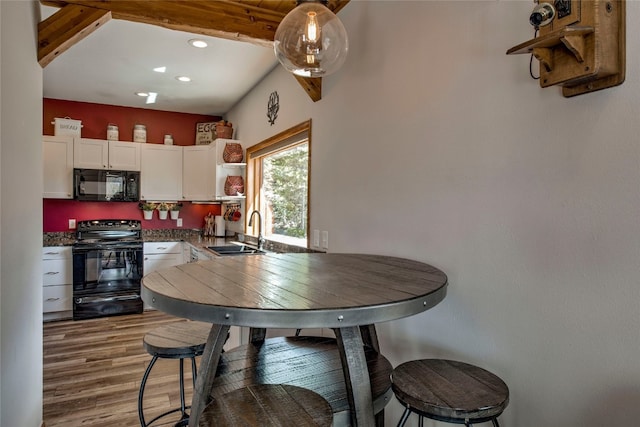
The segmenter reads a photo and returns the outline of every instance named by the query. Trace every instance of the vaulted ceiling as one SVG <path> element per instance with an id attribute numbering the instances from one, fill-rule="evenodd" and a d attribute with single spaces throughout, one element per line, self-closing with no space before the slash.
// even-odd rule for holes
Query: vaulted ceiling
<path id="1" fill-rule="evenodd" d="M 89 35 L 103 26 L 107 26 L 112 19 L 152 25 L 182 32 L 250 43 L 255 45 L 272 47 L 276 29 L 286 14 L 296 6 L 296 0 L 218 0 L 214 1 L 194 0 L 71 0 L 67 1 L 41 0 L 42 5 L 60 8 L 39 24 L 38 47 L 38 60 L 42 67 L 46 66 Z M 313 101 L 321 99 L 322 79 L 294 76 Z M 349 0 L 329 0 L 328 6 L 335 14 L 346 5 Z"/>

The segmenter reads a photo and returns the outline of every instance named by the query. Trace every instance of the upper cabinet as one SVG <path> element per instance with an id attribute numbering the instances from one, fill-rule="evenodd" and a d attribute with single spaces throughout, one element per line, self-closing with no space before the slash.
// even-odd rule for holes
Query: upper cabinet
<path id="1" fill-rule="evenodd" d="M 145 200 L 160 201 L 173 201 L 182 200 L 182 163 L 183 147 L 171 145 L 151 144 L 142 144 L 141 159 L 142 166 L 141 175 L 141 199 Z"/>
<path id="2" fill-rule="evenodd" d="M 199 201 L 209 201 L 215 199 L 215 171 L 215 146 L 207 145 L 183 146 L 183 162 L 182 166 L 183 176 L 183 189 L 182 194 L 184 200 Z"/>
<path id="3" fill-rule="evenodd" d="M 74 168 L 124 170 L 141 171 L 141 146 L 144 144 L 121 141 L 112 141 L 84 138 L 76 140 L 74 146 Z"/>
<path id="4" fill-rule="evenodd" d="M 218 138 L 209 145 L 183 146 L 183 199 L 195 201 L 224 201 L 244 198 L 244 196 L 229 196 L 225 194 L 224 187 L 227 176 L 244 176 L 244 169 L 247 164 L 242 162 L 234 163 L 224 161 L 224 150 L 227 143 L 238 144 L 242 147 L 242 142 L 237 140 L 231 140 Z M 244 146 L 242 150 L 244 159 Z"/>
<path id="5" fill-rule="evenodd" d="M 43 136 L 43 198 L 71 199 L 73 196 L 73 153 L 74 141 L 72 137 L 60 136 Z"/>

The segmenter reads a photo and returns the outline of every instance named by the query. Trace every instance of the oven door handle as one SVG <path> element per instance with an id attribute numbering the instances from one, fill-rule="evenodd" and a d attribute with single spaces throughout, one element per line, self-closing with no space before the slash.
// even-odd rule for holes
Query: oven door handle
<path id="1" fill-rule="evenodd" d="M 75 298 L 75 302 L 78 304 L 88 303 L 107 302 L 119 301 L 134 300 L 140 299 L 140 295 L 123 295 L 121 296 L 99 297 L 100 296 L 79 297 Z"/>

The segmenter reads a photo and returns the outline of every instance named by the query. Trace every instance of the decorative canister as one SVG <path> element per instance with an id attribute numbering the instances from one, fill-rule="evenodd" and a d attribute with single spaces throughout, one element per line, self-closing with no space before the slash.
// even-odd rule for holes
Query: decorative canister
<path id="1" fill-rule="evenodd" d="M 227 196 L 235 196 L 244 193 L 244 181 L 242 176 L 227 176 L 225 182 L 224 187 L 224 191 Z"/>
<path id="2" fill-rule="evenodd" d="M 119 137 L 119 133 L 118 126 L 114 124 L 108 124 L 107 129 L 107 140 L 112 141 L 118 141 Z"/>
<path id="3" fill-rule="evenodd" d="M 146 143 L 146 125 L 137 124 L 135 126 L 134 124 L 133 135 L 133 142 L 137 142 Z"/>
<path id="4" fill-rule="evenodd" d="M 238 163 L 242 162 L 243 158 L 243 150 L 241 144 L 237 143 L 226 143 L 223 152 L 223 160 L 227 163 Z"/>
<path id="5" fill-rule="evenodd" d="M 167 145 L 173 145 L 173 139 L 172 135 L 168 134 L 164 135 L 164 144 Z"/>

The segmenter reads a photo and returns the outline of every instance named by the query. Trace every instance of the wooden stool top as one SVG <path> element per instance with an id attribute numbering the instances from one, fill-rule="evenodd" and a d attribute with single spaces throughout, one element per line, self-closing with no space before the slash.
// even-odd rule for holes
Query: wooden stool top
<path id="1" fill-rule="evenodd" d="M 143 344 L 146 351 L 153 355 L 163 358 L 181 358 L 194 357 L 202 354 L 211 328 L 211 324 L 193 321 L 181 321 L 161 326 L 147 333 L 143 339 Z"/>
<path id="2" fill-rule="evenodd" d="M 199 423 L 199 427 L 294 427 L 331 426 L 333 418 L 332 410 L 328 402 L 318 394 L 307 389 L 290 385 L 256 384 L 241 388 L 216 398 L 205 409 Z"/>
<path id="3" fill-rule="evenodd" d="M 509 391 L 507 386 L 499 377 L 484 369 L 461 362 L 438 359 L 423 359 L 404 363 L 395 368 L 392 373 L 392 388 L 398 399 L 413 410 L 426 416 L 433 415 L 440 417 L 461 420 L 487 419 L 499 416 L 507 406 L 509 398 Z"/>

